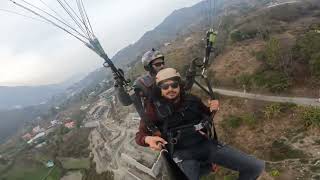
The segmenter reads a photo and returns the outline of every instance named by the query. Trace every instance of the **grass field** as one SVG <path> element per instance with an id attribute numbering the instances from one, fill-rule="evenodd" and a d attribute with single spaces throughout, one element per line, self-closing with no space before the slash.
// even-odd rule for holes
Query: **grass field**
<path id="1" fill-rule="evenodd" d="M 9 165 L 10 164 L 3 165 L 5 164 L 0 164 L 0 176 L 1 178 L 1 173 L 7 169 Z"/>
<path id="2" fill-rule="evenodd" d="M 47 174 L 50 169 L 47 168 L 43 165 L 41 165 L 31 164 L 27 166 L 20 164 L 15 164 L 14 166 L 2 175 L 0 175 L 1 178 L 7 180 L 40 180 L 47 175 Z"/>
<path id="3" fill-rule="evenodd" d="M 62 172 L 59 168 L 55 168 L 50 172 L 49 176 L 44 180 L 60 180 Z"/>
<path id="4" fill-rule="evenodd" d="M 64 169 L 70 170 L 81 169 L 89 169 L 90 167 L 90 162 L 89 158 L 63 158 L 61 157 L 57 159 L 61 162 L 61 163 Z"/>
<path id="5" fill-rule="evenodd" d="M 58 168 L 51 169 L 46 167 L 45 166 L 44 164 L 36 163 L 15 163 L 12 168 L 0 175 L 0 179 L 3 180 L 42 180 L 44 177 L 49 176 L 45 179 L 48 180 L 59 180 L 61 176 L 61 170 Z M 51 173 L 48 175 L 49 171 Z"/>

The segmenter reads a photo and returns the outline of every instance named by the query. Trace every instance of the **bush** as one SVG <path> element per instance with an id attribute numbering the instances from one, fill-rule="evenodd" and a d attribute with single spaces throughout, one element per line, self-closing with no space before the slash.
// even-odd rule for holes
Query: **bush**
<path id="1" fill-rule="evenodd" d="M 276 117 L 277 117 L 281 114 L 279 113 L 284 113 L 296 107 L 297 107 L 297 105 L 292 103 L 273 103 L 271 104 L 266 106 L 264 110 L 263 111 L 265 118 L 270 119 Z"/>
<path id="2" fill-rule="evenodd" d="M 270 170 L 270 174 L 272 177 L 276 177 L 280 176 L 280 172 L 277 170 L 272 170 L 271 172 Z"/>
<path id="3" fill-rule="evenodd" d="M 271 150 L 270 153 L 270 160 L 273 161 L 281 161 L 287 159 L 302 158 L 306 158 L 307 156 L 304 152 L 298 149 L 295 149 L 285 142 L 283 142 L 280 140 L 275 140 L 272 144 Z"/>
<path id="4" fill-rule="evenodd" d="M 72 119 L 76 120 L 76 125 L 78 129 L 81 125 L 84 119 L 85 119 L 86 113 L 85 111 L 79 110 L 81 111 L 74 112 L 72 113 L 71 118 Z"/>
<path id="5" fill-rule="evenodd" d="M 268 88 L 271 92 L 278 93 L 285 91 L 291 86 L 291 80 L 287 75 L 282 72 L 272 71 L 264 71 L 254 75 L 252 78 L 255 85 L 259 87 Z"/>
<path id="6" fill-rule="evenodd" d="M 309 127 L 320 127 L 320 109 L 316 107 L 306 107 L 308 108 L 304 108 L 302 115 L 302 119 L 304 120 L 306 126 Z"/>
<path id="7" fill-rule="evenodd" d="M 312 76 L 315 77 L 320 78 L 320 52 L 316 53 L 312 55 L 310 60 L 309 65 L 311 72 Z"/>
<path id="8" fill-rule="evenodd" d="M 302 36 L 297 39 L 295 47 L 293 48 L 295 53 L 294 52 L 294 56 L 297 60 L 298 59 L 303 62 L 307 62 L 307 63 L 311 60 L 312 56 L 314 56 L 319 57 L 315 54 L 318 54 L 320 51 L 320 33 L 315 32 L 315 30 L 311 30 L 311 31 Z"/>
<path id="9" fill-rule="evenodd" d="M 225 117 L 224 123 L 225 121 L 225 127 L 237 128 L 241 126 L 243 124 L 247 125 L 252 127 L 253 126 L 255 125 L 257 121 L 254 115 L 249 113 L 247 114 L 243 114 L 238 116 L 234 115 L 229 115 L 226 119 Z"/>
<path id="10" fill-rule="evenodd" d="M 272 73 L 268 78 L 267 86 L 270 91 L 275 93 L 279 93 L 287 90 L 291 85 L 291 84 L 290 80 L 288 76 L 284 74 L 279 72 L 274 72 L 276 73 Z"/>
<path id="11" fill-rule="evenodd" d="M 70 128 L 69 130 L 68 128 L 64 126 L 60 126 L 60 128 L 58 130 L 58 134 L 60 135 L 64 135 L 70 132 Z"/>
<path id="12" fill-rule="evenodd" d="M 232 115 L 228 116 L 225 120 L 227 126 L 232 128 L 236 128 L 240 127 L 241 123 L 242 123 L 242 119 L 240 117 Z"/>
<path id="13" fill-rule="evenodd" d="M 250 74 L 246 73 L 242 73 L 239 77 L 236 78 L 236 82 L 239 86 L 240 84 L 241 89 L 244 85 L 245 87 L 245 88 L 249 90 L 251 88 L 252 84 L 252 76 Z"/>
<path id="14" fill-rule="evenodd" d="M 255 53 L 256 59 L 261 61 L 264 62 L 265 62 L 267 57 L 266 56 L 265 51 L 260 51 Z"/>
<path id="15" fill-rule="evenodd" d="M 293 49 L 294 55 L 293 53 L 294 59 L 296 59 L 304 64 L 308 64 L 309 68 L 308 68 L 311 75 L 310 83 L 313 85 L 320 85 L 320 33 L 318 33 L 319 28 L 320 30 L 320 26 L 319 24 L 315 24 L 310 27 L 310 31 L 305 34 L 297 39 L 296 44 Z"/>
<path id="16" fill-rule="evenodd" d="M 279 116 L 279 115 L 281 111 L 281 105 L 278 103 L 273 103 L 265 107 L 265 109 L 263 111 L 265 118 L 269 119 Z"/>
<path id="17" fill-rule="evenodd" d="M 238 30 L 237 30 L 231 33 L 231 39 L 233 42 L 242 41 L 243 40 L 242 36 L 243 36 L 241 32 Z"/>
<path id="18" fill-rule="evenodd" d="M 237 42 L 242 41 L 248 39 L 252 39 L 256 37 L 258 32 L 257 29 L 254 29 L 245 31 L 236 30 L 230 34 L 231 38 L 231 39 L 233 42 Z"/>
<path id="19" fill-rule="evenodd" d="M 280 105 L 280 111 L 283 112 L 287 112 L 287 111 L 297 107 L 297 105 L 293 103 L 285 102 L 287 103 L 279 103 Z"/>
<path id="20" fill-rule="evenodd" d="M 280 44 L 279 40 L 275 39 L 276 38 L 271 38 L 267 43 L 266 48 L 264 52 L 265 60 L 265 62 L 269 68 L 274 69 L 278 69 L 281 56 L 280 48 Z"/>
<path id="21" fill-rule="evenodd" d="M 242 122 L 249 126 L 253 126 L 255 125 L 257 121 L 255 117 L 255 115 L 250 113 L 251 114 L 244 114 L 241 116 Z"/>

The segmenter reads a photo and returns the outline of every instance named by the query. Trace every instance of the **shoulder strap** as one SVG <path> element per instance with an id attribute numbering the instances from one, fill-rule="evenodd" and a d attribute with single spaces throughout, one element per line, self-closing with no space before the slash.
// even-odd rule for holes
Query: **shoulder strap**
<path id="1" fill-rule="evenodd" d="M 154 82 L 154 77 L 153 77 L 149 74 L 144 74 L 146 75 L 141 76 L 138 78 L 137 79 L 134 83 L 133 88 L 134 86 L 135 91 L 141 91 L 143 92 L 143 96 L 147 97 L 148 96 L 149 96 L 152 86 L 153 88 Z"/>
<path id="2" fill-rule="evenodd" d="M 178 110 L 181 111 L 190 110 L 196 113 L 199 113 L 199 109 L 198 111 L 195 107 L 196 106 L 197 108 L 197 104 L 200 103 L 201 103 L 201 99 L 193 95 L 189 94 L 188 94 L 183 97 L 183 99 L 184 99 L 180 109 Z"/>

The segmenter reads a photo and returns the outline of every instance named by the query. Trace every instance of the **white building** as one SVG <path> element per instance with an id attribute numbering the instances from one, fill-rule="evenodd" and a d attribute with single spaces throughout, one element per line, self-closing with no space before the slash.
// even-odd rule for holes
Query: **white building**
<path id="1" fill-rule="evenodd" d="M 37 134 L 41 132 L 45 131 L 45 129 L 41 128 L 39 125 L 35 127 L 32 129 L 32 132 L 33 134 Z"/>
<path id="2" fill-rule="evenodd" d="M 58 120 L 53 120 L 50 122 L 52 126 L 54 126 L 58 124 Z"/>

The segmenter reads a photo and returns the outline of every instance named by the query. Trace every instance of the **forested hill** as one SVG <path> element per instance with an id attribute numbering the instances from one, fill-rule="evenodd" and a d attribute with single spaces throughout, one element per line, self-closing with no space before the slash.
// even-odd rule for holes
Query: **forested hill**
<path id="1" fill-rule="evenodd" d="M 173 11 L 167 18 L 165 18 L 163 22 L 153 29 L 147 32 L 136 42 L 119 51 L 112 59 L 114 63 L 121 64 L 127 64 L 134 61 L 146 51 L 152 48 L 158 48 L 163 45 L 163 44 L 174 40 L 181 35 L 189 33 L 196 28 L 200 28 L 204 21 L 206 17 L 206 11 L 208 7 L 208 2 L 203 1 L 193 6 Z"/>

